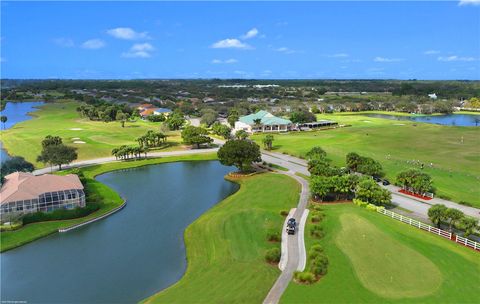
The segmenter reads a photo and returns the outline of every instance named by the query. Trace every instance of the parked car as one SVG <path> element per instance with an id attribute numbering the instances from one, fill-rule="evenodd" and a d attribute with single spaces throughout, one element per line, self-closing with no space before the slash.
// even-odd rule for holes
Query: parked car
<path id="1" fill-rule="evenodd" d="M 371 177 L 375 180 L 374 181 L 378 183 L 382 181 L 383 180 L 379 177 L 377 176 L 373 176 Z"/>
<path id="2" fill-rule="evenodd" d="M 286 230 L 287 234 L 291 235 L 295 234 L 296 228 L 296 220 L 294 218 L 290 218 L 287 222 L 287 226 Z"/>
<path id="3" fill-rule="evenodd" d="M 385 178 L 382 182 L 383 185 L 385 186 L 390 185 L 390 182 L 386 179 Z"/>

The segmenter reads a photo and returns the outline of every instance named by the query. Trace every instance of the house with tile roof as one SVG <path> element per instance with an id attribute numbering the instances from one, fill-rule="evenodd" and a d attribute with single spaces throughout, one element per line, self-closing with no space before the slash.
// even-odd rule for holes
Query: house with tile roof
<path id="1" fill-rule="evenodd" d="M 238 121 L 235 124 L 235 131 L 243 130 L 249 133 L 262 132 L 285 132 L 289 130 L 293 125 L 291 121 L 283 118 L 277 117 L 266 111 L 261 110 L 256 113 L 240 117 Z"/>
<path id="2" fill-rule="evenodd" d="M 49 212 L 58 209 L 73 209 L 77 207 L 85 207 L 86 202 L 85 197 L 84 188 L 78 176 L 74 174 L 70 174 L 63 176 L 47 174 L 36 176 L 30 173 L 22 172 L 16 172 L 5 176 L 5 181 L 0 190 L 0 218 L 2 222 L 10 220 L 13 217 L 21 216 L 28 213 L 39 212 Z"/>

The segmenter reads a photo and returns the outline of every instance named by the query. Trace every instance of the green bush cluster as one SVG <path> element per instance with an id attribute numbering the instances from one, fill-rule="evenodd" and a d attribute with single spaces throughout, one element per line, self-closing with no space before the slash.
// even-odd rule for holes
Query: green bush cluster
<path id="1" fill-rule="evenodd" d="M 327 273 L 328 265 L 329 262 L 327 257 L 324 252 L 322 247 L 318 244 L 314 244 L 310 249 L 308 255 L 310 260 L 311 260 L 309 269 L 311 273 L 313 273 L 317 279 L 321 276 L 325 275 Z"/>
<path id="2" fill-rule="evenodd" d="M 288 216 L 289 212 L 290 211 L 285 210 L 281 210 L 280 213 L 280 215 L 285 217 Z"/>
<path id="3" fill-rule="evenodd" d="M 318 225 L 312 225 L 312 227 L 310 229 L 310 235 L 315 238 L 319 239 L 323 237 L 324 236 L 324 232 L 322 227 Z"/>
<path id="4" fill-rule="evenodd" d="M 383 206 L 379 206 L 369 203 L 363 201 L 359 199 L 353 199 L 353 202 L 354 204 L 367 209 L 368 210 L 373 211 L 377 211 L 379 208 L 384 209 L 384 207 Z"/>
<path id="5" fill-rule="evenodd" d="M 280 260 L 281 256 L 281 252 L 279 248 L 272 248 L 268 250 L 267 249 L 265 256 L 265 261 L 272 264 L 274 263 L 278 263 Z"/>
<path id="6" fill-rule="evenodd" d="M 281 236 L 279 232 L 277 232 L 271 231 L 267 233 L 267 240 L 271 242 L 277 242 L 281 241 Z"/>
<path id="7" fill-rule="evenodd" d="M 313 273 L 307 271 L 301 272 L 298 271 L 294 273 L 294 276 L 295 280 L 301 283 L 307 284 L 311 284 L 316 281 L 315 276 Z"/>
<path id="8" fill-rule="evenodd" d="M 86 216 L 98 210 L 101 206 L 97 203 L 89 203 L 83 208 L 76 208 L 71 210 L 63 209 L 58 209 L 48 213 L 38 212 L 26 215 L 23 218 L 23 225 L 29 224 L 31 223 L 44 221 L 63 220 L 78 218 Z"/>

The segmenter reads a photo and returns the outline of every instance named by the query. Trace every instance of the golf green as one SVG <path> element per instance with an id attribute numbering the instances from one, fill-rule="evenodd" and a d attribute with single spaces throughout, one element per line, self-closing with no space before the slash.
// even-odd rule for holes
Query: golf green
<path id="1" fill-rule="evenodd" d="M 291 282 L 281 299 L 281 303 L 478 303 L 478 295 L 480 291 L 480 259 L 478 253 L 448 240 L 352 204 L 321 205 L 326 216 L 320 223 L 325 232 L 325 237 L 320 240 L 313 239 L 309 233 L 305 233 L 307 250 L 314 244 L 321 244 L 329 260 L 328 273 L 317 282 L 311 285 L 304 285 Z M 312 225 L 308 222 L 306 230 Z"/>

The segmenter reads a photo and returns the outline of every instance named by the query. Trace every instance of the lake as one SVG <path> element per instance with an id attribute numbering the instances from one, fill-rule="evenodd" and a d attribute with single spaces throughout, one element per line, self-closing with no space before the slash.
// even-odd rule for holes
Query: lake
<path id="1" fill-rule="evenodd" d="M 187 264 L 183 234 L 186 227 L 202 214 L 229 195 L 238 190 L 239 185 L 226 181 L 223 177 L 233 168 L 222 166 L 218 161 L 204 161 L 200 162 L 182 162 L 154 165 L 107 173 L 96 178 L 119 192 L 128 202 L 124 209 L 107 218 L 66 233 L 58 233 L 10 251 L 1 254 L 1 299 L 26 301 L 32 303 L 135 303 L 173 284 L 183 276 Z"/>
<path id="2" fill-rule="evenodd" d="M 38 101 L 32 102 L 7 102 L 5 108 L 1 113 L 1 115 L 7 116 L 7 121 L 5 125 L 1 124 L 1 128 L 2 130 L 11 128 L 16 124 L 20 122 L 28 120 L 34 118 L 27 114 L 36 111 L 38 106 L 44 105 L 44 102 Z M 11 158 L 10 157 L 0 144 L 0 161 L 3 162 Z"/>
<path id="3" fill-rule="evenodd" d="M 379 118 L 395 120 L 404 121 L 412 121 L 426 123 L 436 124 L 448 126 L 480 126 L 480 115 L 470 114 L 460 114 L 440 115 L 436 115 L 402 116 L 383 114 L 362 114 L 362 115 L 375 118 Z"/>

